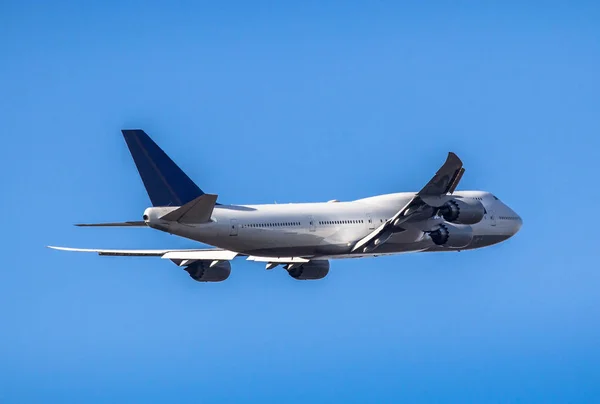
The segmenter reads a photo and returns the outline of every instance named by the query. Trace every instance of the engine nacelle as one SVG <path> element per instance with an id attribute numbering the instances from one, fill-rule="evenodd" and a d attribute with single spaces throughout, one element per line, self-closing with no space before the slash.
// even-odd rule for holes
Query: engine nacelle
<path id="1" fill-rule="evenodd" d="M 436 245 L 438 245 L 450 248 L 463 248 L 469 245 L 473 238 L 473 231 L 471 227 L 472 226 L 449 223 L 444 223 L 436 230 L 429 233 L 432 240 Z"/>
<path id="2" fill-rule="evenodd" d="M 197 261 L 184 268 L 194 280 L 201 282 L 218 282 L 226 280 L 229 276 L 231 271 L 231 265 L 229 261 L 218 262 L 217 264 L 211 267 L 211 261 Z"/>
<path id="3" fill-rule="evenodd" d="M 305 263 L 298 267 L 288 270 L 289 275 L 294 278 L 298 280 L 315 280 L 324 278 L 328 274 L 330 266 L 329 261 L 325 260 L 321 260 L 317 261 L 312 261 Z"/>
<path id="4" fill-rule="evenodd" d="M 446 221 L 459 224 L 465 224 L 469 225 L 479 223 L 484 217 L 485 213 L 485 209 L 482 203 L 478 200 L 466 199 L 452 199 L 444 204 L 440 209 L 440 213 Z"/>

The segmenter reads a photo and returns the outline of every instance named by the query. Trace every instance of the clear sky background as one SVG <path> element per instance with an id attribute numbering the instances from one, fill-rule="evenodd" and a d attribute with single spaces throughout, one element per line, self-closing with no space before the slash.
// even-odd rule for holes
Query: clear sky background
<path id="1" fill-rule="evenodd" d="M 591 402 L 600 400 L 600 284 L 598 203 L 600 76 L 600 8 L 596 2 L 429 2 L 423 5 L 381 1 L 256 2 L 47 2 L 0 2 L 0 98 L 2 249 L 0 276 L 0 402 L 404 402 Z M 379 194 L 420 189 L 452 150 L 462 158 L 467 170 L 459 189 L 491 190 L 524 218 L 522 231 L 504 244 L 473 252 L 410 255 L 334 262 L 328 278 L 314 282 L 296 282 L 280 268 L 267 272 L 262 265 L 234 260 L 232 276 L 222 284 L 199 284 L 167 260 L 141 258 L 108 258 L 47 250 L 45 245 L 110 248 L 190 248 L 197 244 L 148 229 L 78 229 L 75 222 L 139 220 L 149 201 L 120 133 L 121 128 L 144 128 L 205 191 L 218 194 L 223 203 L 272 203 L 347 200 Z"/>

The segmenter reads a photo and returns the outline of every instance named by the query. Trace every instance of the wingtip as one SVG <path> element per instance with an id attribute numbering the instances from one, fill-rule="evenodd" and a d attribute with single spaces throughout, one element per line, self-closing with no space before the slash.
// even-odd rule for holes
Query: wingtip
<path id="1" fill-rule="evenodd" d="M 450 161 L 456 161 L 456 162 L 461 164 L 462 166 L 462 161 L 458 156 L 457 154 L 451 151 L 448 154 L 448 158 L 446 158 Z"/>
<path id="2" fill-rule="evenodd" d="M 95 250 L 89 249 L 85 249 L 69 247 L 50 246 L 46 246 L 51 249 L 63 251 L 80 252 L 95 252 Z"/>

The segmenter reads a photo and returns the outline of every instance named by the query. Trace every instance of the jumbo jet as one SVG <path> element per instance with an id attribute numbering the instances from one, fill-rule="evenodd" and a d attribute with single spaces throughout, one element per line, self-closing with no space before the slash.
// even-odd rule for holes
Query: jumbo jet
<path id="1" fill-rule="evenodd" d="M 220 204 L 217 195 L 204 193 L 165 153 L 143 130 L 121 130 L 152 204 L 143 214 L 143 220 L 113 223 L 80 224 L 76 226 L 105 227 L 148 227 L 210 245 L 215 248 L 145 250 L 84 249 L 49 246 L 57 250 L 93 252 L 103 256 L 134 256 L 157 257 L 170 260 L 189 273 L 194 280 L 202 282 L 217 282 L 227 280 L 231 271 L 230 261 L 237 257 L 266 264 L 266 270 L 281 266 L 296 280 L 323 279 L 329 272 L 330 260 L 368 257 L 413 252 L 461 251 L 485 247 L 507 240 L 519 231 L 523 222 L 515 212 L 491 193 L 483 191 L 455 191 L 465 171 L 461 160 L 452 151 L 430 181 L 419 192 L 405 192 L 382 195 L 344 202 L 336 200 L 320 203 L 307 203 L 244 205 Z"/>

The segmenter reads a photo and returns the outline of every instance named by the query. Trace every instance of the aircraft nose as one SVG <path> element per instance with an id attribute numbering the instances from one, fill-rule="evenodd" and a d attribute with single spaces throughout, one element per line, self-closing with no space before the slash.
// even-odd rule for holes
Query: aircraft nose
<path id="1" fill-rule="evenodd" d="M 521 229 L 523 222 L 523 221 L 520 215 L 513 211 L 515 210 L 510 209 L 512 214 L 512 217 L 516 219 L 517 220 L 513 220 L 512 231 L 512 235 L 515 235 Z"/>
<path id="2" fill-rule="evenodd" d="M 517 215 L 518 219 L 515 230 L 515 234 L 521 229 L 523 222 L 522 217 L 519 215 Z"/>
<path id="3" fill-rule="evenodd" d="M 514 236 L 521 229 L 523 222 L 521 216 L 516 213 L 512 208 L 504 204 L 505 210 L 507 217 L 504 219 L 508 219 L 506 225 L 506 229 L 510 236 Z"/>

